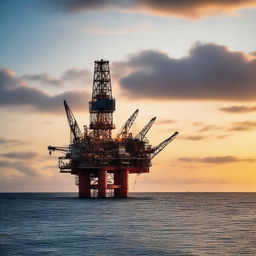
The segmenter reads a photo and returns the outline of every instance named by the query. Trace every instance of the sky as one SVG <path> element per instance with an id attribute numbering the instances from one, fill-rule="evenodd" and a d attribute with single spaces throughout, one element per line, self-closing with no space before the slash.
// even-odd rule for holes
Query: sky
<path id="1" fill-rule="evenodd" d="M 155 158 L 149 174 L 129 176 L 129 192 L 256 192 L 256 39 L 255 33 L 256 15 L 256 0 L 212 0 L 208 1 L 162 0 L 157 1 L 149 0 L 91 0 L 0 0 L 0 7 L 0 173 L 0 192 L 73 192 L 77 191 L 73 176 L 69 174 L 60 174 L 57 164 L 58 153 L 48 156 L 47 145 L 64 146 L 69 145 L 69 129 L 63 106 L 63 99 L 67 100 L 81 127 L 89 123 L 88 102 L 91 96 L 94 61 L 102 58 L 110 61 L 113 95 L 116 99 L 116 111 L 114 115 L 114 122 L 118 130 L 135 109 L 141 110 L 132 130 L 135 135 L 153 116 L 158 117 L 147 137 L 153 146 L 158 144 L 177 130 L 180 135 Z"/>

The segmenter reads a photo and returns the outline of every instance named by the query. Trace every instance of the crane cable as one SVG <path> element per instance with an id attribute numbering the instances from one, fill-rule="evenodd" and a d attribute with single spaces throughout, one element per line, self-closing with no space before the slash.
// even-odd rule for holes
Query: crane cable
<path id="1" fill-rule="evenodd" d="M 133 187 L 133 191 L 135 188 L 135 186 L 137 182 L 137 178 L 140 174 L 141 173 L 137 173 L 137 175 L 136 175 Z"/>

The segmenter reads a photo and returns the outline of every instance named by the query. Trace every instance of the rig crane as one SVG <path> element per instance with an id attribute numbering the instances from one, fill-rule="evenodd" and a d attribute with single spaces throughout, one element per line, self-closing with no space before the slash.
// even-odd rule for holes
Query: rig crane
<path id="1" fill-rule="evenodd" d="M 156 118 L 157 117 L 155 117 L 151 119 L 144 127 L 137 135 L 136 137 L 135 135 L 135 139 L 137 139 L 143 141 L 144 141 L 146 135 L 153 124 L 155 122 Z"/>
<path id="2" fill-rule="evenodd" d="M 165 148 L 169 143 L 175 139 L 178 134 L 177 130 L 176 132 L 169 137 L 158 145 L 159 146 L 154 147 L 150 152 L 149 157 L 151 160 Z"/>
<path id="3" fill-rule="evenodd" d="M 69 152 L 70 151 L 69 147 L 58 147 L 48 146 L 48 150 L 50 155 L 52 154 L 52 151 L 56 151 Z"/>
<path id="4" fill-rule="evenodd" d="M 69 106 L 66 101 L 65 99 L 64 102 L 64 106 L 67 118 L 70 128 L 70 137 L 71 143 L 76 143 L 82 140 L 82 133 L 73 114 Z"/>
<path id="5" fill-rule="evenodd" d="M 117 139 L 118 138 L 122 137 L 123 138 L 127 137 L 128 133 L 134 122 L 137 117 L 139 111 L 137 108 L 135 111 L 128 119 L 125 123 L 120 130 L 117 135 Z"/>

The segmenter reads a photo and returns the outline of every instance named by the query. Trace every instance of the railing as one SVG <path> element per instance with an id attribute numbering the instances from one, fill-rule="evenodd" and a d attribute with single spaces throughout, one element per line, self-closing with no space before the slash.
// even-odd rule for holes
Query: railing
<path id="1" fill-rule="evenodd" d="M 59 160 L 59 168 L 62 169 L 71 169 L 71 163 L 69 159 L 66 159 L 62 157 L 60 157 Z"/>

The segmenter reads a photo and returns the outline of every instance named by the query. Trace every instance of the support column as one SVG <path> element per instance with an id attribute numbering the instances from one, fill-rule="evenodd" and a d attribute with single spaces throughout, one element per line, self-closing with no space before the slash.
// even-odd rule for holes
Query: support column
<path id="1" fill-rule="evenodd" d="M 120 186 L 121 184 L 120 193 L 120 197 L 122 198 L 126 198 L 128 195 L 128 173 L 129 175 L 128 169 L 122 169 L 120 172 Z"/>
<path id="2" fill-rule="evenodd" d="M 114 173 L 114 184 L 116 185 L 120 185 L 120 188 L 114 190 L 114 197 L 124 198 L 128 197 L 128 177 L 129 171 L 126 169 L 122 169 L 117 171 Z"/>
<path id="3" fill-rule="evenodd" d="M 114 185 L 120 185 L 120 170 L 116 171 L 114 173 Z M 120 197 L 120 188 L 116 188 L 115 190 L 114 188 L 114 197 Z"/>
<path id="4" fill-rule="evenodd" d="M 88 171 L 84 171 L 86 172 L 80 172 L 78 176 L 79 178 L 79 186 L 78 184 L 79 190 L 79 198 L 89 198 L 91 197 L 90 184 L 90 172 Z"/>
<path id="5" fill-rule="evenodd" d="M 107 183 L 107 170 L 104 168 L 103 168 L 98 171 L 98 197 L 102 197 L 102 198 L 106 197 Z"/>

